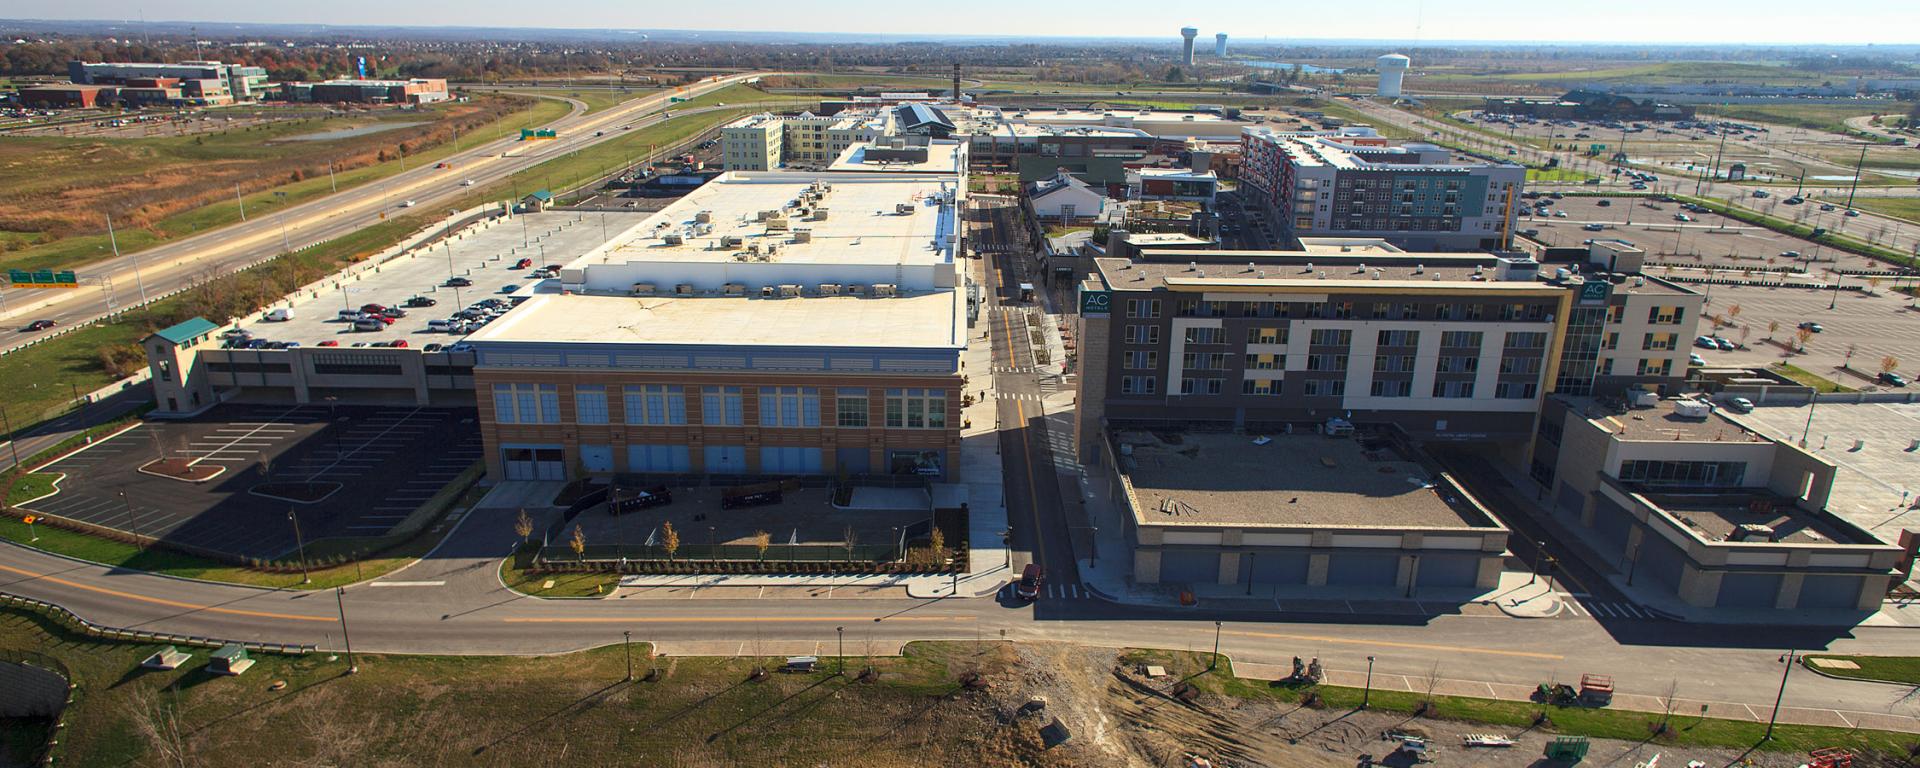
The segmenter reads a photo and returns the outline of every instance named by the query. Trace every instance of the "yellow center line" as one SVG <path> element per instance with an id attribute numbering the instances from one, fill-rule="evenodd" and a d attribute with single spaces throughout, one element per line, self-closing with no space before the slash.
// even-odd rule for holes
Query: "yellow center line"
<path id="1" fill-rule="evenodd" d="M 141 595 L 84 584 L 48 575 L 0 565 L 0 570 L 17 574 L 37 580 L 125 599 L 190 610 L 262 618 L 333 623 L 338 620 L 334 617 L 319 617 L 229 608 L 183 602 Z"/>
<path id="2" fill-rule="evenodd" d="M 610 617 L 600 617 L 502 618 L 503 623 L 612 623 L 635 624 L 712 623 L 849 622 L 872 622 L 874 616 L 761 616 L 679 617 L 652 616 L 646 617 Z M 885 618 L 885 622 L 953 622 L 976 621 L 978 617 L 968 616 L 902 616 Z"/>
<path id="3" fill-rule="evenodd" d="M 1344 645 L 1354 645 L 1429 651 L 1435 651 L 1550 660 L 1565 660 L 1563 655 L 1523 651 L 1511 651 L 1470 647 L 1376 640 L 1369 640 L 1320 636 L 1248 631 L 1236 631 L 1222 631 L 1226 635 L 1291 640 Z"/>
<path id="4" fill-rule="evenodd" d="M 1035 484 L 1034 467 L 1028 442 L 1023 433 L 1019 441 L 1021 446 L 1024 472 L 1029 490 L 1029 502 L 1033 517 L 1035 541 L 1034 560 L 1038 562 L 1045 549 L 1044 538 L 1039 519 L 1037 488 Z M 1024 431 L 1026 422 L 1022 401 L 1015 400 L 1016 415 Z"/>

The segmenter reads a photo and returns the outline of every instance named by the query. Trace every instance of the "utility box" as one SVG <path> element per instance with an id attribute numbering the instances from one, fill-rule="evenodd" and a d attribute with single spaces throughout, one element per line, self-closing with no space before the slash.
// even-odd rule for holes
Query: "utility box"
<path id="1" fill-rule="evenodd" d="M 238 676 L 243 673 L 255 663 L 249 656 L 245 648 L 238 644 L 227 644 L 211 654 L 208 667 L 210 672 L 217 674 Z"/>
<path id="2" fill-rule="evenodd" d="M 1590 748 L 1589 740 L 1585 737 L 1569 736 L 1559 736 L 1545 746 L 1544 756 L 1549 760 L 1571 764 L 1576 764 L 1584 760 Z"/>

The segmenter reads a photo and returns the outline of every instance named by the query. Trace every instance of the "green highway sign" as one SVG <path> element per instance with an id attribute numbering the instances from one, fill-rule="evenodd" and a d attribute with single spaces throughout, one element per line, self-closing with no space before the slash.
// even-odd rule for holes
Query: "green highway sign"
<path id="1" fill-rule="evenodd" d="M 16 288 L 71 288 L 78 287 L 77 274 L 73 271 L 39 270 L 31 270 L 9 269 L 8 280 Z"/>

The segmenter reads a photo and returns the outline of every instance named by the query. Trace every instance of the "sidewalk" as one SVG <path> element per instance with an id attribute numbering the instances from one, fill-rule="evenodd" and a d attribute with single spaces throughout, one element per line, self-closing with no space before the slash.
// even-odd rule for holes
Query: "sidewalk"
<path id="1" fill-rule="evenodd" d="M 1191 588 L 1198 608 L 1265 612 L 1342 613 L 1385 615 L 1430 615 L 1453 612 L 1466 605 L 1489 606 L 1512 618 L 1548 618 L 1558 615 L 1564 607 L 1559 595 L 1549 590 L 1546 582 L 1524 572 L 1503 572 L 1499 584 L 1491 589 L 1426 588 L 1408 596 L 1393 588 L 1288 585 L 1200 584 L 1193 585 L 1135 584 L 1131 578 L 1131 547 L 1126 539 L 1123 507 L 1110 496 L 1112 485 L 1106 469 L 1081 469 L 1077 481 L 1078 491 L 1094 533 L 1094 550 L 1078 563 L 1082 581 L 1096 596 L 1120 604 L 1180 608 L 1180 591 Z"/>

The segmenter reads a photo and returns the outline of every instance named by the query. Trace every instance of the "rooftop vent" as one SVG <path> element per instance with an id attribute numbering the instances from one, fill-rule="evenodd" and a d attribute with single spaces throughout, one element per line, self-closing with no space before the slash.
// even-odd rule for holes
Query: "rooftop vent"
<path id="1" fill-rule="evenodd" d="M 898 287 L 894 284 L 883 284 L 874 284 L 872 288 L 872 295 L 876 297 L 889 297 L 896 296 L 898 292 Z"/>
<path id="2" fill-rule="evenodd" d="M 649 283 L 636 283 L 631 286 L 630 295 L 635 296 L 651 296 L 656 294 L 656 285 Z"/>
<path id="3" fill-rule="evenodd" d="M 694 295 L 696 290 L 694 286 L 690 284 L 682 284 L 675 285 L 674 292 L 675 296 L 689 296 Z"/>

